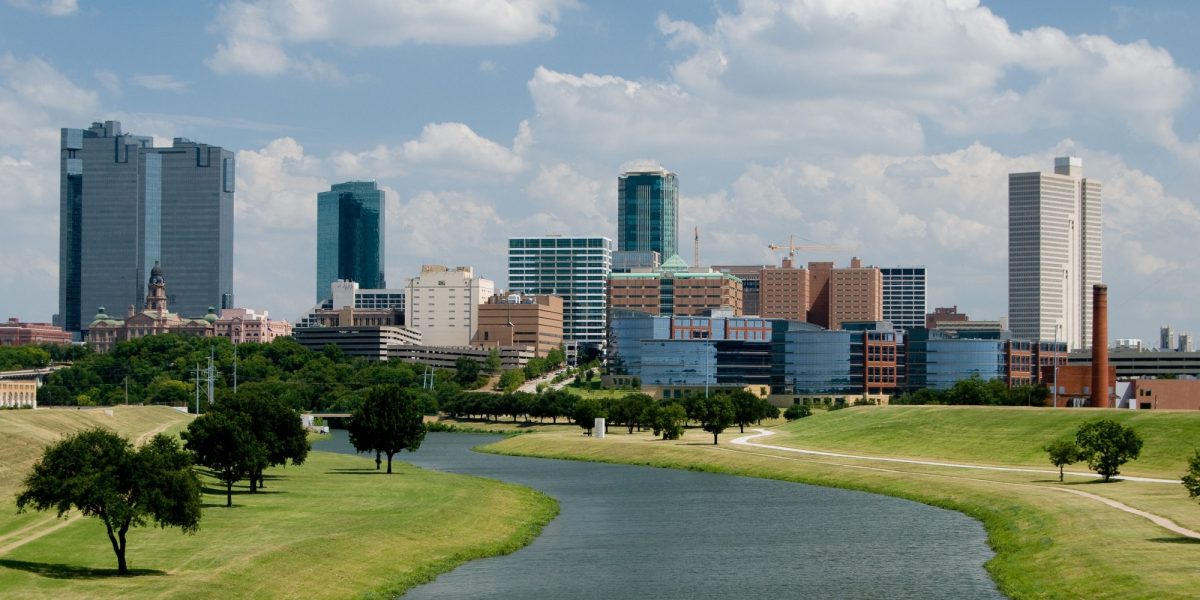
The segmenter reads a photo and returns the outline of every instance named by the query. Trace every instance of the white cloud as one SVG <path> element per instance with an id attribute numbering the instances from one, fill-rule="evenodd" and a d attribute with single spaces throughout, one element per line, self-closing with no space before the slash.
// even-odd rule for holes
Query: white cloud
<path id="1" fill-rule="evenodd" d="M 521 154 L 532 143 L 528 127 L 522 123 L 511 149 L 476 134 L 468 125 L 460 123 L 431 123 L 424 127 L 419 137 L 396 146 L 378 146 L 370 150 L 355 153 L 342 152 L 332 158 L 335 168 L 342 176 L 373 178 L 390 177 L 409 173 L 414 167 L 429 168 L 460 177 L 477 178 L 492 175 L 511 175 L 523 171 L 526 166 Z"/>
<path id="2" fill-rule="evenodd" d="M 131 79 L 132 83 L 141 87 L 154 91 L 163 91 L 175 93 L 180 93 L 185 91 L 190 87 L 191 83 L 187 81 L 181 80 L 169 74 L 136 74 Z"/>
<path id="3" fill-rule="evenodd" d="M 117 74 L 110 70 L 104 69 L 95 71 L 94 75 L 97 80 L 106 91 L 115 96 L 120 95 L 122 91 L 122 86 L 120 78 Z"/>
<path id="4" fill-rule="evenodd" d="M 41 13 L 51 16 L 68 16 L 77 12 L 78 8 L 77 0 L 9 0 L 9 4 L 16 7 Z"/>
<path id="5" fill-rule="evenodd" d="M 492 60 L 486 59 L 481 61 L 479 65 L 479 71 L 489 73 L 496 72 L 496 63 Z"/>
<path id="6" fill-rule="evenodd" d="M 226 36 L 207 63 L 215 72 L 270 76 L 291 72 L 320 77 L 341 77 L 334 65 L 313 58 L 299 59 L 290 57 L 287 47 L 320 43 L 335 44 L 352 47 L 391 47 L 404 44 L 489 45 L 510 45 L 553 37 L 561 6 L 571 4 L 566 0 L 475 0 L 471 2 L 425 2 L 418 0 L 358 0 L 351 2 L 327 2 L 320 0 L 234 0 L 223 4 L 213 28 Z"/>

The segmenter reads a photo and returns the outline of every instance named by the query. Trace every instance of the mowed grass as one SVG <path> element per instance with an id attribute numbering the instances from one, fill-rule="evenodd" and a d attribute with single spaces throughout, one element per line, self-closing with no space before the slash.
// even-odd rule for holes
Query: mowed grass
<path id="1" fill-rule="evenodd" d="M 115 576 L 115 559 L 101 523 L 95 519 L 79 518 L 56 530 L 59 521 L 44 513 L 0 536 L 0 550 L 30 539 L 0 554 L 0 598 L 302 598 L 393 597 L 468 560 L 512 552 L 529 543 L 558 512 L 555 500 L 528 488 L 472 477 L 425 471 L 397 460 L 393 476 L 375 471 L 373 459 L 314 451 L 303 465 L 269 470 L 266 491 L 250 495 L 244 486 L 235 487 L 234 508 L 224 508 L 224 488 L 206 476 L 205 506 L 198 533 L 186 536 L 177 529 L 137 528 L 129 533 L 128 558 L 133 577 Z M 0 528 L 12 519 L 29 519 L 29 513 L 17 517 L 11 493 L 0 498 Z M 163 424 L 147 417 L 140 426 L 125 422 L 122 430 L 133 437 L 142 426 L 154 431 Z M 11 430 L 6 413 L 0 413 L 0 424 Z"/>
<path id="2" fill-rule="evenodd" d="M 1182 486 L 1125 482 L 1107 484 L 1071 477 L 1065 485 L 1046 475 L 967 470 L 795 454 L 729 444 L 736 435 L 737 427 L 726 430 L 719 446 L 711 446 L 711 435 L 689 428 L 681 441 L 663 442 L 645 433 L 628 435 L 614 427 L 603 441 L 566 432 L 516 436 L 486 447 L 488 451 L 519 455 L 648 465 L 777 479 L 886 494 L 963 512 L 983 522 L 996 556 L 985 566 L 1001 591 L 1012 598 L 1194 598 L 1200 586 L 1200 541 L 1178 536 L 1140 517 L 1119 511 L 1097 501 L 1063 492 L 1070 489 L 1114 498 L 1132 506 L 1170 517 L 1187 528 L 1200 529 L 1200 506 L 1189 500 Z M 842 438 L 849 445 L 871 443 L 871 436 L 865 433 L 861 440 Z M 865 412 L 845 410 L 830 414 L 841 417 Z M 763 441 L 780 446 L 781 434 Z"/>
<path id="3" fill-rule="evenodd" d="M 780 435 L 772 436 L 770 443 L 807 448 L 864 454 L 926 458 L 985 464 L 1023 465 L 1052 468 L 1042 447 L 1053 440 L 1071 438 L 1082 423 L 1097 418 L 1111 419 L 1135 429 L 1145 441 L 1141 457 L 1120 468 L 1123 474 L 1175 478 L 1186 472 L 1188 459 L 1200 445 L 1200 411 L 1152 411 L 951 406 L 866 406 L 828 412 L 816 411 L 812 417 L 798 420 L 779 428 Z"/>

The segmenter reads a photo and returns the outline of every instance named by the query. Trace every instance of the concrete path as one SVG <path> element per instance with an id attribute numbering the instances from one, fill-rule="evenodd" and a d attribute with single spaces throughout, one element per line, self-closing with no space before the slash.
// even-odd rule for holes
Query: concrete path
<path id="1" fill-rule="evenodd" d="M 759 433 L 740 437 L 732 440 L 733 444 L 804 454 L 842 458 L 912 464 L 919 465 L 994 471 L 1045 474 L 1057 476 L 1059 472 L 1055 470 L 1013 467 L 992 466 L 907 459 L 838 453 L 756 443 L 748 440 L 774 435 L 775 432 L 756 428 Z M 1113 478 L 1137 482 L 1178 485 L 1181 480 L 1128 476 L 1117 476 Z M 1065 471 L 1066 475 L 1091 478 L 1100 478 L 1099 474 L 1088 472 Z"/>
<path id="2" fill-rule="evenodd" d="M 739 437 L 732 440 L 732 444 L 801 454 L 840 458 L 968 469 L 1043 474 L 1047 473 L 1057 475 L 1057 471 L 1053 471 L 1010 467 L 994 467 L 942 462 L 855 455 L 809 450 L 757 443 L 749 440 L 775 435 L 775 432 L 757 429 L 758 433 Z M 1185 528 L 1165 517 L 1132 507 L 1116 500 L 1087 492 L 1062 487 L 987 480 L 977 480 L 995 484 L 1037 488 L 1072 494 L 1095 501 L 1124 512 L 1147 519 L 1153 523 L 1172 532 L 1189 538 L 1200 539 L 1200 532 Z M 1173 483 L 1178 484 L 1178 480 L 1170 480 L 1150 478 L 1124 477 L 1130 481 L 1153 483 Z M 775 455 L 753 453 L 759 456 L 779 458 L 788 458 Z M 1074 475 L 1099 477 L 1090 473 L 1070 473 Z M 857 467 L 857 465 L 848 465 L 842 464 L 838 466 Z M 904 473 L 885 469 L 876 470 Z M 824 463 L 837 465 L 839 463 Z"/>

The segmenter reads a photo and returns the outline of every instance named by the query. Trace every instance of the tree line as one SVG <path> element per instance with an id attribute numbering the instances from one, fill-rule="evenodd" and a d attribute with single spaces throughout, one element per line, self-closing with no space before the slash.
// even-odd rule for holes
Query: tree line
<path id="1" fill-rule="evenodd" d="M 947 390 L 939 390 L 927 388 L 901 394 L 891 399 L 890 404 L 895 405 L 982 405 L 1005 406 L 1046 406 L 1051 391 L 1043 385 L 1021 385 L 1010 387 L 1001 379 L 984 380 L 976 374 L 966 379 L 960 380 Z"/>

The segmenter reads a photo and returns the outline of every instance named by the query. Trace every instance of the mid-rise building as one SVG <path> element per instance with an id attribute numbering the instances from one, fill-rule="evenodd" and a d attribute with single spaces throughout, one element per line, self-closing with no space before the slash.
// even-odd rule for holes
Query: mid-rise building
<path id="1" fill-rule="evenodd" d="M 142 284 L 154 263 L 161 263 L 174 274 L 170 302 L 179 312 L 200 313 L 209 306 L 232 307 L 234 156 L 229 150 L 177 137 L 170 148 L 155 148 L 150 137 L 123 133 L 118 121 L 108 121 L 83 129 L 62 128 L 60 137 L 59 314 L 56 320 L 67 331 L 78 332 L 86 329 L 85 317 L 101 306 L 138 306 L 146 301 Z"/>
<path id="2" fill-rule="evenodd" d="M 480 347 L 493 348 L 514 347 L 531 349 L 537 357 L 546 357 L 550 350 L 561 347 L 563 336 L 563 300 L 557 296 L 547 295 L 536 296 L 508 293 L 494 295 L 478 308 L 478 323 L 472 344 Z"/>
<path id="3" fill-rule="evenodd" d="M 332 283 L 328 296 L 298 320 L 296 327 L 326 327 L 342 325 L 369 326 L 402 326 L 406 323 L 404 315 L 405 305 L 405 291 L 401 289 L 360 289 L 356 282 L 347 280 L 339 280 Z"/>
<path id="4" fill-rule="evenodd" d="M 703 315 L 715 310 L 728 312 L 734 315 L 742 315 L 742 292 L 740 279 L 730 274 L 710 269 L 691 269 L 676 255 L 669 259 L 655 272 L 613 273 L 609 280 L 609 307 L 613 310 L 633 310 L 655 315 Z"/>
<path id="5" fill-rule="evenodd" d="M 758 312 L 754 313 L 769 318 L 776 318 L 809 323 L 810 292 L 810 275 L 807 269 L 793 267 L 791 258 L 784 258 L 779 267 L 764 267 L 758 272 L 759 302 Z"/>
<path id="6" fill-rule="evenodd" d="M 235 344 L 247 342 L 262 343 L 269 343 L 279 337 L 289 337 L 292 332 L 292 325 L 285 320 L 271 320 L 267 311 L 259 313 L 252 309 L 241 308 L 221 309 L 218 319 L 214 323 L 214 335 L 226 338 Z"/>
<path id="7" fill-rule="evenodd" d="M 322 301 L 334 282 L 340 280 L 352 280 L 369 289 L 386 289 L 384 270 L 385 242 L 385 193 L 372 181 L 353 181 L 333 185 L 329 191 L 319 193 L 317 200 L 317 263 L 316 290 L 317 302 Z"/>
<path id="8" fill-rule="evenodd" d="M 423 344 L 433 346 L 469 346 L 478 323 L 478 307 L 495 292 L 494 281 L 475 276 L 472 267 L 461 266 L 451 269 L 441 265 L 423 265 L 419 275 L 407 280 L 405 291 L 405 319 L 407 327 L 421 332 Z"/>
<path id="9" fill-rule="evenodd" d="M 926 327 L 927 301 L 927 272 L 925 267 L 889 267 L 880 269 L 882 280 L 882 319 L 891 322 L 896 328 L 905 330 Z"/>
<path id="10" fill-rule="evenodd" d="M 336 345 L 346 355 L 360 357 L 376 361 L 386 361 L 389 357 L 389 348 L 395 346 L 414 345 L 419 346 L 422 342 L 421 332 L 402 327 L 392 326 L 337 326 L 333 327 L 311 327 L 294 329 L 293 336 L 299 344 L 315 352 L 320 352 L 328 345 Z"/>
<path id="11" fill-rule="evenodd" d="M 1160 343 L 1159 348 L 1162 350 L 1170 350 L 1175 348 L 1175 338 L 1173 326 L 1169 325 L 1163 325 L 1160 330 Z"/>
<path id="12" fill-rule="evenodd" d="M 925 318 L 925 328 L 932 329 L 937 327 L 942 323 L 953 323 L 966 322 L 970 320 L 969 315 L 958 311 L 957 306 L 951 307 L 936 307 L 932 313 L 928 313 Z"/>
<path id="13" fill-rule="evenodd" d="M 551 235 L 540 237 L 515 237 L 509 239 L 508 260 L 509 290 L 524 294 L 557 296 L 563 299 L 563 338 L 568 359 L 572 361 L 581 347 L 589 347 L 597 351 L 604 347 L 606 338 L 606 311 L 608 282 L 612 265 L 612 239 L 605 237 L 567 237 Z"/>
<path id="14" fill-rule="evenodd" d="M 769 265 L 713 265 L 711 269 L 735 276 L 742 281 L 743 297 L 743 315 L 762 315 L 761 300 L 761 270 L 773 268 Z M 807 310 L 807 300 L 806 298 L 805 313 Z"/>
<path id="15" fill-rule="evenodd" d="M 612 254 L 612 272 L 616 273 L 620 273 L 657 270 L 661 265 L 661 257 L 658 252 L 652 251 L 614 251 Z"/>
<path id="16" fill-rule="evenodd" d="M 72 335 L 60 327 L 45 323 L 25 323 L 16 318 L 9 318 L 6 323 L 0 323 L 0 346 L 17 346 L 31 344 L 72 344 Z"/>
<path id="17" fill-rule="evenodd" d="M 850 267 L 832 269 L 829 286 L 829 323 L 825 326 L 830 329 L 839 329 L 843 322 L 873 322 L 882 320 L 882 277 L 880 269 L 873 267 L 863 267 L 859 258 L 852 258 Z"/>
<path id="18" fill-rule="evenodd" d="M 638 252 L 647 251 L 657 252 L 660 257 L 670 257 L 678 253 L 678 184 L 676 174 L 661 168 L 655 169 L 624 172 L 618 178 L 618 241 L 617 250 Z"/>
<path id="19" fill-rule="evenodd" d="M 1090 347 L 1092 336 L 1092 289 L 1102 278 L 1102 212 L 1101 183 L 1083 176 L 1082 160 L 1076 157 L 1057 157 L 1054 173 L 1011 173 L 1009 179 L 1009 315 L 1012 332 L 1015 337 L 1032 340 L 1066 340 L 1070 349 Z"/>
<path id="20" fill-rule="evenodd" d="M 1191 352 L 1195 351 L 1193 338 L 1190 332 L 1181 332 L 1178 336 L 1178 343 L 1177 350 L 1181 352 Z"/>

